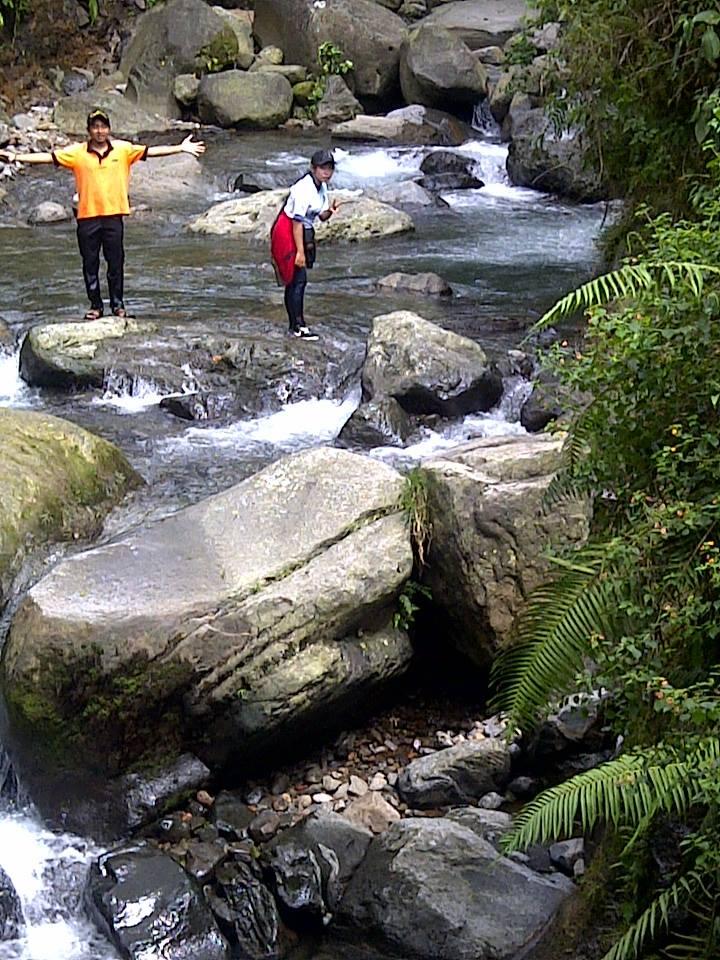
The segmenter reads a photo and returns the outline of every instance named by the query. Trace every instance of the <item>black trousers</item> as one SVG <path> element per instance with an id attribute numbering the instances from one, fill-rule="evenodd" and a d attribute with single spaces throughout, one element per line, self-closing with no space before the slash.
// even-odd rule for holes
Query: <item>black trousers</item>
<path id="1" fill-rule="evenodd" d="M 305 290 L 307 283 L 307 272 L 306 268 L 295 267 L 295 271 L 291 283 L 285 287 L 284 301 L 288 317 L 290 330 L 297 329 L 304 324 L 304 300 Z"/>
<path id="2" fill-rule="evenodd" d="M 112 310 L 123 307 L 124 263 L 124 248 L 123 244 L 124 220 L 123 215 L 115 215 L 78 219 L 77 224 L 77 237 L 83 265 L 83 274 L 88 298 L 92 308 L 103 311 L 103 303 L 99 280 L 100 254 L 101 249 L 107 265 L 107 276 L 110 304 Z"/>

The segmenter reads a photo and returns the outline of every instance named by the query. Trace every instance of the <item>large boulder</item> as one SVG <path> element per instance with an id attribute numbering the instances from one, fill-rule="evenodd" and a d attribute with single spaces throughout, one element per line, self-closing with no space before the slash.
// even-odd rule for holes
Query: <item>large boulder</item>
<path id="1" fill-rule="evenodd" d="M 37 325 L 28 332 L 21 348 L 21 375 L 32 385 L 68 391 L 79 389 L 120 389 L 131 394 L 151 384 L 158 394 L 170 394 L 161 404 L 177 415 L 200 420 L 251 415 L 278 409 L 284 404 L 321 396 L 345 396 L 349 384 L 356 379 L 364 355 L 361 347 L 348 338 L 334 338 L 331 344 L 306 344 L 301 352 L 293 348 L 281 326 L 271 323 L 261 325 L 252 318 L 242 328 L 235 315 L 215 322 L 213 335 L 181 325 L 163 324 L 161 329 L 148 322 L 110 317 L 95 321 Z"/>
<path id="2" fill-rule="evenodd" d="M 442 111 L 431 109 L 419 104 L 413 104 L 404 108 L 392 111 L 384 116 L 368 116 L 362 115 L 334 126 L 331 131 L 333 138 L 342 140 L 388 142 L 411 145 L 459 145 L 471 138 L 473 134 L 472 128 L 451 115 Z"/>
<path id="3" fill-rule="evenodd" d="M 381 446 L 404 446 L 414 431 L 413 423 L 397 401 L 391 397 L 383 397 L 362 404 L 357 408 L 343 427 L 337 441 L 340 446 L 371 448 Z"/>
<path id="4" fill-rule="evenodd" d="M 285 122 L 291 114 L 293 98 L 292 88 L 286 77 L 276 73 L 231 70 L 216 74 L 208 75 L 202 78 L 197 98 L 198 112 L 201 120 L 206 123 L 218 125 L 225 128 L 232 127 L 251 129 L 271 129 Z"/>
<path id="5" fill-rule="evenodd" d="M 480 345 L 467 338 L 446 330 L 409 311 L 397 311 L 374 318 L 362 374 L 363 399 L 369 400 L 387 396 L 394 397 L 409 414 L 437 414 L 448 417 L 461 416 L 471 412 L 490 409 L 502 395 L 502 379 Z"/>
<path id="6" fill-rule="evenodd" d="M 333 42 L 354 65 L 352 76 L 355 93 L 361 100 L 376 104 L 395 100 L 398 92 L 398 69 L 400 49 L 406 28 L 400 17 L 368 0 L 333 0 L 329 3 L 318 3 L 313 0 L 256 0 L 254 31 L 261 45 L 275 44 L 283 50 L 287 61 L 302 64 L 314 71 L 318 71 L 317 50 L 323 42 Z"/>
<path id="7" fill-rule="evenodd" d="M 326 81 L 326 88 L 322 98 L 317 107 L 316 121 L 321 124 L 336 124 L 350 120 L 363 112 L 362 106 L 349 89 L 343 77 L 337 76 L 329 76 Z"/>
<path id="8" fill-rule="evenodd" d="M 89 112 L 98 107 L 104 109 L 109 115 L 114 135 L 135 139 L 142 133 L 167 131 L 170 127 L 168 120 L 141 107 L 117 92 L 104 92 L 94 90 L 62 98 L 57 102 L 53 115 L 53 122 L 64 132 L 84 139 L 87 134 L 87 117 Z"/>
<path id="9" fill-rule="evenodd" d="M 161 956 L 167 960 L 183 960 L 189 956 L 206 960 L 229 960 L 230 949 L 206 903 L 188 875 L 169 855 L 144 842 L 115 850 L 101 856 L 92 867 L 88 877 L 85 900 L 89 913 L 96 924 L 115 945 L 123 957 L 138 960 L 151 956 Z"/>
<path id="10" fill-rule="evenodd" d="M 69 422 L 40 413 L 0 408 L 0 593 L 0 609 L 4 604 L 9 583 L 25 557 L 33 548 L 54 540 L 72 540 L 96 533 L 106 512 L 121 498 L 127 489 L 140 481 L 120 451 L 111 444 Z"/>
<path id="11" fill-rule="evenodd" d="M 167 117 L 181 117 L 181 110 L 173 94 L 175 76 L 206 70 L 218 70 L 235 62 L 239 53 L 238 39 L 232 26 L 202 0 L 170 0 L 143 14 L 138 20 L 133 37 L 122 58 L 120 68 L 128 79 L 126 97 L 146 110 Z"/>
<path id="12" fill-rule="evenodd" d="M 413 221 L 409 215 L 390 206 L 363 196 L 358 197 L 353 191 L 333 191 L 332 196 L 343 201 L 338 213 L 326 222 L 317 224 L 316 235 L 318 242 L 367 240 L 414 230 Z M 215 205 L 187 226 L 191 232 L 206 233 L 254 241 L 267 241 L 271 227 L 288 194 L 288 190 L 273 190 L 260 192 L 241 199 L 224 201 Z"/>
<path id="13" fill-rule="evenodd" d="M 176 209 L 179 203 L 187 198 L 211 198 L 217 188 L 205 174 L 203 164 L 191 155 L 184 153 L 160 158 L 150 158 L 145 162 L 136 163 L 132 168 L 130 192 L 133 206 L 142 204 L 153 209 L 169 207 Z"/>
<path id="14" fill-rule="evenodd" d="M 18 938 L 24 925 L 24 918 L 20 899 L 10 877 L 0 865 L 0 943 Z M 370 838 L 368 834 L 368 844 Z"/>
<path id="15" fill-rule="evenodd" d="M 412 651 L 406 634 L 393 624 L 396 601 L 413 567 L 407 524 L 399 503 L 403 478 L 387 465 L 338 449 L 316 448 L 279 461 L 228 490 L 105 545 L 64 560 L 28 592 L 14 617 L 2 665 L 2 686 L 19 734 L 29 732 L 31 742 L 46 758 L 45 777 L 69 764 L 77 779 L 86 769 L 120 771 L 158 755 L 167 758 L 189 748 L 212 768 L 303 737 L 368 700 L 369 693 L 407 668 Z"/>
<path id="16" fill-rule="evenodd" d="M 563 876 L 545 877 L 498 854 L 494 847 L 465 825 L 446 819 L 408 819 L 396 823 L 373 841 L 366 856 L 351 879 L 338 914 L 338 929 L 349 939 L 361 938 L 385 955 L 411 956 L 420 960 L 510 960 L 521 955 L 523 949 L 539 938 L 574 885 Z"/>
<path id="17" fill-rule="evenodd" d="M 398 779 L 397 788 L 403 800 L 410 806 L 416 808 L 432 807 L 471 803 L 486 794 L 503 788 L 510 774 L 510 755 L 506 741 L 487 738 L 476 741 L 471 740 L 415 759 L 404 769 Z"/>
<path id="18" fill-rule="evenodd" d="M 425 576 L 435 600 L 444 610 L 454 627 L 450 633 L 459 649 L 484 666 L 511 637 L 515 619 L 530 591 L 549 578 L 550 566 L 546 554 L 548 547 L 563 549 L 583 545 L 588 533 L 590 510 L 588 501 L 567 501 L 545 511 L 542 499 L 559 464 L 561 440 L 543 436 L 528 438 L 503 438 L 472 441 L 443 458 L 424 462 L 421 467 L 428 495 L 429 519 L 433 530 Z"/>
<path id="19" fill-rule="evenodd" d="M 421 24 L 409 33 L 402 43 L 400 65 L 400 79 L 403 96 L 407 102 L 446 109 L 471 109 L 487 94 L 487 76 L 484 67 L 465 44 L 445 29 Z"/>
<path id="20" fill-rule="evenodd" d="M 519 32 L 523 24 L 523 19 L 529 12 L 526 0 L 453 0 L 441 4 L 423 21 L 423 25 L 447 29 L 474 50 L 490 46 L 502 47 L 511 36 Z"/>
<path id="21" fill-rule="evenodd" d="M 514 185 L 529 187 L 581 202 L 593 203 L 608 197 L 608 188 L 598 170 L 590 161 L 587 154 L 587 145 L 578 131 L 558 134 L 542 108 L 524 110 L 522 122 L 514 124 L 507 159 L 507 173 Z"/>

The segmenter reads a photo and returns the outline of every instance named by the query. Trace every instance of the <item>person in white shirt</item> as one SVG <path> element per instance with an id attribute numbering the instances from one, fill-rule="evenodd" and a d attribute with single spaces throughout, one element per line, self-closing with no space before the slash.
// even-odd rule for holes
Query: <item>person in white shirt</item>
<path id="1" fill-rule="evenodd" d="M 271 245 L 273 261 L 279 281 L 286 286 L 284 300 L 289 322 L 289 333 L 293 336 L 304 339 L 318 339 L 307 326 L 304 316 L 304 298 L 307 281 L 307 270 L 313 267 L 316 252 L 314 230 L 314 220 L 326 221 L 334 214 L 338 206 L 337 200 L 330 201 L 327 185 L 334 173 L 335 163 L 331 150 L 320 149 L 311 156 L 309 172 L 293 185 L 284 207 L 274 223 L 271 234 Z"/>

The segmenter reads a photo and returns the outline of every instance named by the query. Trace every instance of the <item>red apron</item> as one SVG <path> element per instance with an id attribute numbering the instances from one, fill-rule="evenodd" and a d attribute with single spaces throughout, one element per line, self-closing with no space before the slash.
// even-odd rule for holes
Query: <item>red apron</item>
<path id="1" fill-rule="evenodd" d="M 291 283 L 295 270 L 296 247 L 293 235 L 293 221 L 285 213 L 283 208 L 276 219 L 271 230 L 271 255 L 273 264 L 278 282 L 285 286 Z"/>

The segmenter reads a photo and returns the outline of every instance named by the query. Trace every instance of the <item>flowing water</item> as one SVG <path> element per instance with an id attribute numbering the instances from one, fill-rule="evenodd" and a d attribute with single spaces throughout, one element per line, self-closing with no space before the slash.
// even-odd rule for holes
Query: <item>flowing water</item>
<path id="1" fill-rule="evenodd" d="M 324 340 L 341 336 L 364 343 L 373 316 L 397 309 L 412 309 L 448 328 L 477 339 L 494 357 L 517 345 L 528 325 L 562 293 L 588 275 L 598 261 L 594 242 L 606 212 L 602 206 L 569 205 L 533 191 L 510 186 L 505 175 L 506 147 L 481 138 L 460 148 L 474 160 L 485 188 L 445 195 L 448 206 L 414 211 L 415 233 L 356 245 L 322 247 L 308 290 L 308 314 Z M 27 387 L 18 376 L 18 348 L 2 354 L 0 346 L 0 405 L 37 409 L 67 417 L 117 442 L 149 484 L 109 518 L 104 536 L 116 535 L 145 519 L 157 517 L 238 481 L 286 452 L 333 441 L 359 401 L 359 384 L 341 398 L 320 397 L 289 405 L 270 415 L 219 426 L 188 424 L 159 409 L 161 394 L 152 382 L 108 384 L 104 395 L 52 396 Z M 208 188 L 131 219 L 126 231 L 128 305 L 137 316 L 187 327 L 200 334 L 211 334 L 219 319 L 236 318 L 239 331 L 270 323 L 285 325 L 282 301 L 263 250 L 221 237 L 192 235 L 182 230 L 187 219 L 223 198 L 239 173 L 276 172 L 281 179 L 304 171 L 307 157 L 319 143 L 275 134 L 213 138 L 203 162 Z M 0 861 L 22 897 L 27 925 L 24 939 L 0 945 L 0 960 L 98 960 L 116 955 L 84 922 L 79 900 L 86 865 L 97 853 L 86 839 L 49 833 L 25 804 L 0 809 Z M 17 340 L 34 323 L 81 317 L 85 307 L 73 224 L 28 228 L 11 212 L 0 224 L 0 312 Z M 472 437 L 524 432 L 518 422 L 519 405 L 528 387 L 517 379 L 509 381 L 498 409 L 448 425 L 440 432 L 426 430 L 419 441 L 404 451 L 381 449 L 370 452 L 401 466 Z M 360 189 L 414 178 L 426 150 L 351 146 L 338 147 L 335 186 Z M 454 297 L 437 299 L 378 293 L 374 281 L 391 272 L 435 271 L 451 282 Z M 49 198 L 67 203 L 73 190 L 66 174 L 41 167 L 24 176 L 18 191 L 24 207 Z"/>

